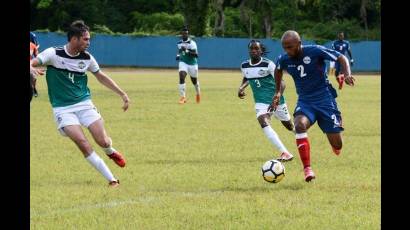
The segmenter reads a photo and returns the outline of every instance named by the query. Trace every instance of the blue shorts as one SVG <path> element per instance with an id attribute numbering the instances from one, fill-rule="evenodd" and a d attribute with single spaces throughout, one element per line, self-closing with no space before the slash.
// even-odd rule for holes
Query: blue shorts
<path id="1" fill-rule="evenodd" d="M 344 130 L 342 125 L 342 121 L 341 112 L 338 110 L 336 100 L 333 98 L 327 98 L 317 102 L 312 102 L 314 103 L 298 100 L 295 110 L 294 116 L 302 114 L 306 116 L 309 120 L 311 125 L 312 125 L 317 121 L 320 128 L 324 133 L 339 133 Z"/>

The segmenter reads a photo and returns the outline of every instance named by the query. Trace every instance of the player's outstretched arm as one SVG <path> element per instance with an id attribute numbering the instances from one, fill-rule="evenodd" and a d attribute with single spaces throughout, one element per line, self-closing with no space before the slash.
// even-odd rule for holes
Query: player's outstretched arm
<path id="1" fill-rule="evenodd" d="M 340 55 L 337 60 L 341 65 L 342 69 L 341 68 L 341 73 L 344 75 L 346 84 L 353 86 L 354 84 L 355 79 L 351 74 L 350 66 L 348 62 L 346 57 L 344 55 Z"/>
<path id="2" fill-rule="evenodd" d="M 249 85 L 249 81 L 244 77 L 240 86 L 239 87 L 238 92 L 238 96 L 240 99 L 244 99 L 246 95 L 245 91 L 244 91 L 247 86 Z"/>
<path id="3" fill-rule="evenodd" d="M 93 73 L 99 82 L 116 93 L 121 96 L 122 99 L 124 104 L 122 108 L 125 112 L 127 110 L 129 106 L 130 100 L 127 94 L 108 76 L 100 70 L 98 72 L 94 73 Z"/>

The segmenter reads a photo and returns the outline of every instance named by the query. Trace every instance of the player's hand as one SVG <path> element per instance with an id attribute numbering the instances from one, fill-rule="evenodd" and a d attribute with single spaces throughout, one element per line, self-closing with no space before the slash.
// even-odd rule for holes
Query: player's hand
<path id="1" fill-rule="evenodd" d="M 275 111 L 279 103 L 280 98 L 280 94 L 275 94 L 272 101 L 271 106 L 270 104 L 267 110 L 267 112 L 271 112 Z"/>
<path id="2" fill-rule="evenodd" d="M 128 109 L 130 101 L 130 100 L 127 94 L 125 93 L 121 96 L 124 103 L 124 106 L 123 104 L 122 108 L 124 112 Z"/>
<path id="3" fill-rule="evenodd" d="M 355 78 L 351 75 L 346 75 L 345 73 L 345 83 L 351 86 L 354 86 Z"/>
<path id="4" fill-rule="evenodd" d="M 352 58 L 350 61 L 350 65 L 353 66 L 354 62 L 354 60 Z"/>
<path id="5" fill-rule="evenodd" d="M 30 65 L 30 73 L 34 76 L 40 75 L 44 75 L 44 70 L 36 68 L 35 68 Z"/>
<path id="6" fill-rule="evenodd" d="M 238 96 L 240 99 L 244 99 L 246 95 L 245 91 L 243 90 L 245 89 L 239 88 L 238 92 Z"/>

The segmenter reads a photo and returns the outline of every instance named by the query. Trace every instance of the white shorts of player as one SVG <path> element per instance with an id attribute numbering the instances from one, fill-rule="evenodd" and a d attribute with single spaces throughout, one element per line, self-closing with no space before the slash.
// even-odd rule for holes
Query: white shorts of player
<path id="1" fill-rule="evenodd" d="M 101 116 L 94 105 L 91 100 L 86 100 L 69 106 L 53 108 L 54 117 L 57 124 L 57 128 L 62 136 L 67 136 L 63 129 L 63 127 L 70 125 L 82 125 L 87 127 L 96 121 L 101 118 Z"/>
<path id="2" fill-rule="evenodd" d="M 335 62 L 334 61 L 330 61 L 329 64 L 330 68 L 335 68 Z"/>
<path id="3" fill-rule="evenodd" d="M 187 73 L 193 78 L 197 78 L 198 74 L 198 67 L 197 63 L 196 65 L 189 65 L 181 61 L 179 63 L 179 68 L 178 72 L 183 71 Z"/>
<path id="4" fill-rule="evenodd" d="M 283 105 L 278 105 L 276 111 L 269 113 L 267 111 L 269 104 L 260 103 L 256 103 L 255 106 L 256 115 L 257 119 L 260 115 L 267 114 L 271 115 L 270 116 L 274 115 L 275 118 L 281 121 L 289 121 L 291 118 L 289 113 L 287 107 L 286 103 L 282 104 Z"/>

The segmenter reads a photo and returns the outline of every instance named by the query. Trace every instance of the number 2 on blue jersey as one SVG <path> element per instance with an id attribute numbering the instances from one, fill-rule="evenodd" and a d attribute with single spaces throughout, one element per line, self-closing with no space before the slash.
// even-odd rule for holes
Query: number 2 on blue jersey
<path id="1" fill-rule="evenodd" d="M 308 74 L 304 73 L 304 66 L 303 65 L 299 65 L 298 67 L 297 65 L 297 68 L 300 72 L 300 77 L 302 78 L 306 76 Z"/>

